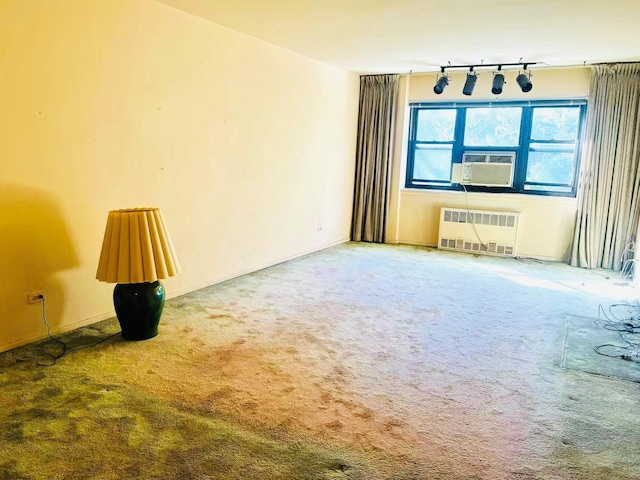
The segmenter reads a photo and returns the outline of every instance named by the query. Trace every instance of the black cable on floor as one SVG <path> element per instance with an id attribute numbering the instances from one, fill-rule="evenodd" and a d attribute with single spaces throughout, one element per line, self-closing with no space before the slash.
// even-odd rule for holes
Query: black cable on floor
<path id="1" fill-rule="evenodd" d="M 607 347 L 613 347 L 619 350 L 629 350 L 629 347 L 623 347 L 618 345 L 610 344 L 604 344 L 593 347 L 597 354 L 612 358 L 618 358 L 629 361 L 633 361 L 640 362 L 640 352 L 634 351 L 629 353 L 615 354 L 609 354 L 601 352 L 600 349 Z"/>
<path id="2" fill-rule="evenodd" d="M 48 352 L 43 348 L 37 347 L 32 350 L 32 357 L 37 366 L 52 366 L 56 364 L 57 360 L 69 354 L 85 348 L 92 348 L 120 334 L 120 331 L 108 336 L 92 344 L 82 346 L 69 350 L 68 351 L 66 343 L 57 339 L 51 335 L 50 327 L 46 318 L 46 310 L 45 299 L 42 295 L 40 298 L 42 306 L 42 319 L 47 331 L 47 337 L 61 347 L 61 351 L 56 354 Z M 38 355 L 47 358 L 48 362 L 44 363 L 38 360 Z"/>
<path id="3" fill-rule="evenodd" d="M 602 305 L 599 305 L 598 318 L 594 323 L 608 330 L 617 332 L 622 340 L 626 345 L 604 344 L 598 345 L 594 347 L 595 352 L 601 355 L 612 358 L 618 358 L 629 361 L 640 362 L 640 306 L 623 303 L 609 305 L 607 313 Z M 622 306 L 627 310 L 627 315 L 621 316 L 614 311 Z M 601 351 L 607 347 L 611 347 L 615 349 L 615 353 L 608 353 Z M 637 335 L 637 338 L 630 338 L 630 335 Z"/>

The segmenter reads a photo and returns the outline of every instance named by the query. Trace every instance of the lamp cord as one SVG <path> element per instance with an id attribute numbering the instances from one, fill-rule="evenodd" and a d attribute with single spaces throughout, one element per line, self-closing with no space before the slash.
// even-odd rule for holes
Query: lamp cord
<path id="1" fill-rule="evenodd" d="M 69 354 L 85 348 L 92 348 L 118 335 L 121 332 L 117 332 L 102 339 L 92 344 L 85 345 L 69 350 L 67 348 L 67 344 L 51 335 L 51 331 L 46 316 L 46 303 L 45 299 L 42 295 L 40 298 L 42 306 L 42 319 L 47 331 L 47 337 L 52 341 L 61 347 L 61 351 L 57 354 L 48 352 L 43 348 L 37 347 L 32 350 L 32 356 L 36 365 L 41 366 L 52 366 L 56 364 L 57 360 Z M 46 361 L 39 360 L 38 356 L 46 358 Z"/>
<path id="2" fill-rule="evenodd" d="M 472 216 L 469 206 L 468 195 L 469 195 L 465 185 L 461 184 L 462 187 L 465 193 L 465 200 L 466 204 L 467 218 L 471 218 L 471 223 L 476 237 L 482 246 L 488 251 L 488 245 L 484 243 L 477 231 L 475 223 L 475 216 Z"/>

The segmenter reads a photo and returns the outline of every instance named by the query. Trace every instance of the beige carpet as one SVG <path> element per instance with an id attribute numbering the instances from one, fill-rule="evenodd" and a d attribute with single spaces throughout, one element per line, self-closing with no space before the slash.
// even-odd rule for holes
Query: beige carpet
<path id="1" fill-rule="evenodd" d="M 30 346 L 0 355 L 0 479 L 355 479 L 370 480 L 505 479 L 640 479 L 640 423 L 637 375 L 640 364 L 599 356 L 593 350 L 593 343 L 610 341 L 610 333 L 594 324 L 599 304 L 617 303 L 633 292 L 608 271 L 584 271 L 563 265 L 442 252 L 421 248 L 349 243 L 168 301 L 158 337 L 144 342 L 125 342 L 118 337 L 61 358 L 53 367 L 35 367 Z M 114 319 L 64 336 L 71 348 L 91 343 L 119 329 Z M 57 346 L 47 341 L 43 346 L 54 352 Z"/>

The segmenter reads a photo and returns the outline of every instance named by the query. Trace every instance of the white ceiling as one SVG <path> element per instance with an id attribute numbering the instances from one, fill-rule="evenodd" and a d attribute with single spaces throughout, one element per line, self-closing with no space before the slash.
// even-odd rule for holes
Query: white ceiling
<path id="1" fill-rule="evenodd" d="M 396 73 L 436 71 L 442 65 L 494 63 L 540 62 L 536 67 L 578 65 L 603 62 L 640 61 L 640 0 L 272 0 L 157 0 L 162 3 L 343 69 L 360 73 Z"/>

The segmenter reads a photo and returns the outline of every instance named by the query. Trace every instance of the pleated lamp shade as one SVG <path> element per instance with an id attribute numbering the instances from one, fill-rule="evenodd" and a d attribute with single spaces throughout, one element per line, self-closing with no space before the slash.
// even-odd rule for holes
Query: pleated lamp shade
<path id="1" fill-rule="evenodd" d="M 96 278 L 100 281 L 111 283 L 127 284 L 149 282 L 153 282 L 176 275 L 181 270 L 176 254 L 161 213 L 158 208 L 133 208 L 129 209 L 114 210 L 109 212 Z"/>

